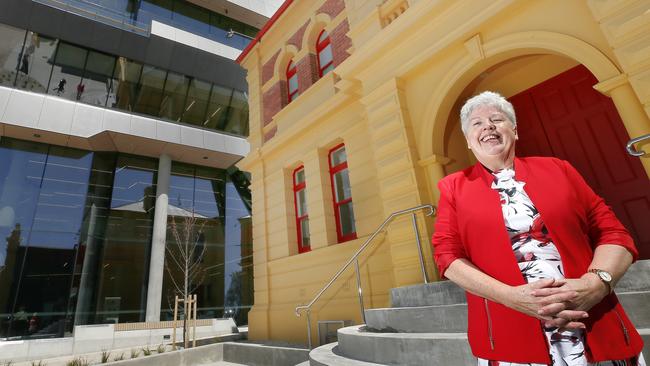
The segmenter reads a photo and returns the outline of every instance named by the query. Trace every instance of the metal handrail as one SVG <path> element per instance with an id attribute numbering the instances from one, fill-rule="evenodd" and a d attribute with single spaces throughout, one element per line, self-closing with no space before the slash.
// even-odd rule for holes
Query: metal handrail
<path id="1" fill-rule="evenodd" d="M 626 148 L 629 154 L 636 157 L 640 157 L 645 155 L 647 153 L 643 150 L 635 150 L 634 145 L 635 144 L 643 140 L 650 139 L 650 134 L 646 134 L 630 140 L 627 144 Z"/>
<path id="2" fill-rule="evenodd" d="M 358 257 L 370 244 L 379 233 L 383 231 L 384 227 L 392 221 L 395 217 L 410 213 L 412 214 L 412 221 L 416 235 L 420 264 L 423 275 L 424 283 L 428 283 L 426 271 L 424 266 L 424 262 L 415 212 L 424 209 L 430 210 L 426 215 L 431 217 L 435 212 L 435 207 L 429 204 L 426 204 L 403 210 L 394 212 L 386 218 L 382 224 L 375 230 L 355 253 L 337 272 L 330 280 L 307 305 L 302 305 L 295 308 L 296 317 L 301 317 L 301 311 L 304 310 L 307 316 L 307 328 L 309 349 L 312 348 L 311 338 L 310 315 L 311 307 L 354 261 L 356 272 L 358 294 L 359 298 L 362 317 L 365 324 L 365 310 L 363 302 L 363 297 L 361 284 Z"/>

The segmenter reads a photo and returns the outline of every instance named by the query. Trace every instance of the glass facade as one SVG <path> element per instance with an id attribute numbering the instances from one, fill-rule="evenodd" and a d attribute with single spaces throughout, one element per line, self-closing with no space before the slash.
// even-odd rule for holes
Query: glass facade
<path id="1" fill-rule="evenodd" d="M 248 105 L 246 92 L 217 85 L 121 57 L 84 48 L 30 31 L 22 30 L 0 24 L 0 37 L 3 41 L 0 47 L 0 85 L 48 94 L 101 107 L 112 108 L 162 119 L 244 136 L 248 134 Z"/>
<path id="2" fill-rule="evenodd" d="M 201 36 L 238 49 L 243 50 L 257 33 L 258 29 L 224 15 L 216 13 L 193 4 L 185 0 L 45 0 L 35 0 L 47 5 L 56 7 L 73 12 L 81 16 L 90 17 L 96 21 L 102 21 L 107 24 L 138 33 L 149 34 L 152 19 Z M 229 35 L 230 30 L 236 32 Z"/>
<path id="3" fill-rule="evenodd" d="M 148 259 L 150 254 L 158 160 L 115 153 L 93 152 L 29 142 L 3 137 L 0 141 L 0 272 L 0 338 L 12 339 L 58 337 L 69 335 L 75 325 L 144 321 L 148 280 Z M 169 198 L 169 216 L 178 221 L 193 211 L 201 222 L 203 233 L 202 242 L 207 248 L 203 263 L 208 272 L 198 289 L 200 317 L 234 316 L 240 322 L 246 322 L 247 311 L 252 303 L 252 252 L 249 208 L 225 170 L 174 163 Z M 163 317 L 168 307 L 163 297 Z M 168 235 L 168 243 L 175 240 Z M 167 279 L 163 288 L 169 288 Z"/>

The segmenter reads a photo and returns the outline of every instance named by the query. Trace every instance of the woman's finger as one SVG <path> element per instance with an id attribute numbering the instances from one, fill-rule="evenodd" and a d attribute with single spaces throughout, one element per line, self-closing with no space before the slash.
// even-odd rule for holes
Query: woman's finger
<path id="1" fill-rule="evenodd" d="M 537 302 L 543 306 L 548 305 L 554 303 L 558 303 L 571 302 L 578 295 L 576 291 L 562 291 L 562 292 L 543 297 L 538 298 Z"/>

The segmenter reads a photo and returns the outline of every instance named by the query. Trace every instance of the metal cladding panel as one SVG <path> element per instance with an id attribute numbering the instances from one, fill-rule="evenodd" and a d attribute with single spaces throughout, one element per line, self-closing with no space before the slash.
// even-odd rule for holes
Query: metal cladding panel
<path id="1" fill-rule="evenodd" d="M 26 28 L 29 23 L 31 11 L 33 3 L 32 1 L 16 0 L 0 0 L 0 17 L 0 23 L 22 28 Z"/>
<path id="2" fill-rule="evenodd" d="M 50 7 L 35 3 L 33 3 L 27 27 L 34 32 L 41 33 L 48 36 L 59 38 L 61 25 L 65 13 Z"/>
<path id="3" fill-rule="evenodd" d="M 74 43 L 83 46 L 95 48 L 92 42 L 93 36 L 93 25 L 95 22 L 89 19 L 85 18 L 69 13 L 65 13 L 62 17 L 62 21 L 60 24 L 60 30 L 59 37 L 62 39 L 75 39 Z"/>
<path id="4" fill-rule="evenodd" d="M 175 43 L 163 38 L 152 35 L 148 40 L 147 45 L 147 49 L 144 62 L 151 65 L 166 69 L 170 69 L 174 44 Z M 175 69 L 170 71 L 176 71 Z"/>

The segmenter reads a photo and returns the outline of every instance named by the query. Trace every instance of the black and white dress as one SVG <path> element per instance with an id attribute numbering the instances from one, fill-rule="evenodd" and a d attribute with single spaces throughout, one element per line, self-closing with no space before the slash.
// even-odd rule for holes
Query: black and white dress
<path id="1" fill-rule="evenodd" d="M 564 271 L 559 253 L 550 236 L 538 211 L 524 190 L 525 183 L 514 180 L 515 172 L 511 169 L 506 169 L 493 173 L 494 179 L 491 188 L 499 193 L 505 225 L 509 235 L 513 251 L 524 279 L 529 283 L 545 278 L 564 278 Z M 568 330 L 560 332 L 557 328 L 544 328 L 545 334 L 549 343 L 549 349 L 552 366 L 646 366 L 642 354 L 630 360 L 612 361 L 593 363 L 588 363 L 585 354 L 582 330 Z M 478 366 L 517 366 L 521 365 L 542 366 L 546 365 L 529 363 L 525 364 L 479 359 Z"/>

